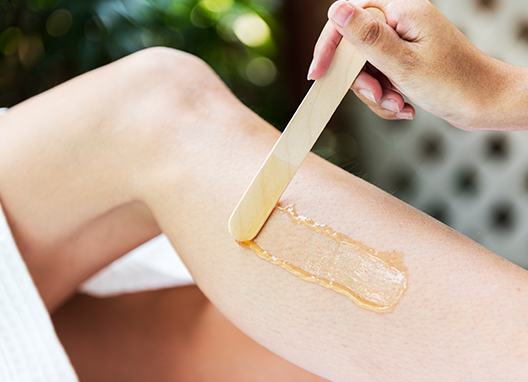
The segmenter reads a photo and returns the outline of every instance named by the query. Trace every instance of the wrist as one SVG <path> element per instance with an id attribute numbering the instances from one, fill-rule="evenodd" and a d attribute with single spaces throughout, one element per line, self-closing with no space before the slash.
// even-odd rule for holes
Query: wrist
<path id="1" fill-rule="evenodd" d="M 488 78 L 484 78 L 484 85 L 481 89 L 481 98 L 485 100 L 478 105 L 474 115 L 480 122 L 478 127 L 485 130 L 501 130 L 505 131 L 520 130 L 528 130 L 528 69 L 511 65 L 489 57 L 490 61 L 490 69 L 488 72 Z"/>
<path id="2" fill-rule="evenodd" d="M 497 106 L 499 114 L 501 113 L 505 123 L 504 130 L 528 130 L 528 68 L 519 67 L 507 64 L 504 65 L 509 75 L 507 79 L 507 86 L 500 103 Z"/>

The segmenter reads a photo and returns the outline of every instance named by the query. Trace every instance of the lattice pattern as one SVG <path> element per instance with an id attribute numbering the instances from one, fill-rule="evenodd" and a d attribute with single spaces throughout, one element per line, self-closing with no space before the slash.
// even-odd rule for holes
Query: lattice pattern
<path id="1" fill-rule="evenodd" d="M 419 109 L 413 122 L 386 122 L 375 116 L 364 107 L 358 112 L 351 116 L 350 124 L 355 126 L 351 132 L 359 141 L 359 155 L 360 170 L 366 179 L 445 223 L 517 264 L 528 267 L 528 132 L 510 133 L 484 132 L 474 133 L 462 131 Z M 476 0 L 470 1 L 448 0 L 435 0 L 435 5 L 479 48 L 489 54 L 504 61 L 521 66 L 528 66 L 528 2 L 521 0 Z"/>

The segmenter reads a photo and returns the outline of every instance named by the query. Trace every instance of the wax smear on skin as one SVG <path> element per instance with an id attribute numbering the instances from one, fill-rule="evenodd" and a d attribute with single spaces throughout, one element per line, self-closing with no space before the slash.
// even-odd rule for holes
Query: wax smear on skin
<path id="1" fill-rule="evenodd" d="M 256 238 L 250 241 L 238 243 L 250 248 L 261 258 L 283 268 L 306 281 L 315 283 L 346 296 L 361 308 L 381 313 L 391 311 L 402 297 L 407 287 L 407 271 L 403 264 L 403 254 L 395 251 L 387 252 L 379 252 L 334 230 L 326 225 L 316 223 L 311 219 L 297 214 L 293 205 L 285 207 L 276 207 L 268 220 Z"/>

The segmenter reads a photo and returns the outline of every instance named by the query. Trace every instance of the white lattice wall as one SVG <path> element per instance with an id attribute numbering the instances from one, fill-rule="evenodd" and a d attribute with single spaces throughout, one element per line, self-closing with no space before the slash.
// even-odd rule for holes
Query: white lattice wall
<path id="1" fill-rule="evenodd" d="M 437 218 L 499 254 L 520 265 L 528 268 L 528 132 L 510 133 L 484 132 L 474 133 L 462 131 L 419 109 L 414 120 L 409 122 L 388 122 L 376 117 L 367 108 L 361 108 L 350 106 L 349 133 L 358 140 L 359 169 L 366 179 Z M 528 66 L 528 0 L 437 0 L 433 3 L 480 49 L 497 58 L 519 66 Z"/>

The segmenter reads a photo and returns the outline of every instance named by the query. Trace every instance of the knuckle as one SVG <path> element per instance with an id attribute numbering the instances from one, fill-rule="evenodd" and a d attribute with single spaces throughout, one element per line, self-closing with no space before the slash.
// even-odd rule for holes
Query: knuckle
<path id="1" fill-rule="evenodd" d="M 370 19 L 365 22 L 361 24 L 357 31 L 357 35 L 360 41 L 364 45 L 371 46 L 376 44 L 379 40 L 381 36 L 382 31 L 380 22 L 375 19 Z"/>

